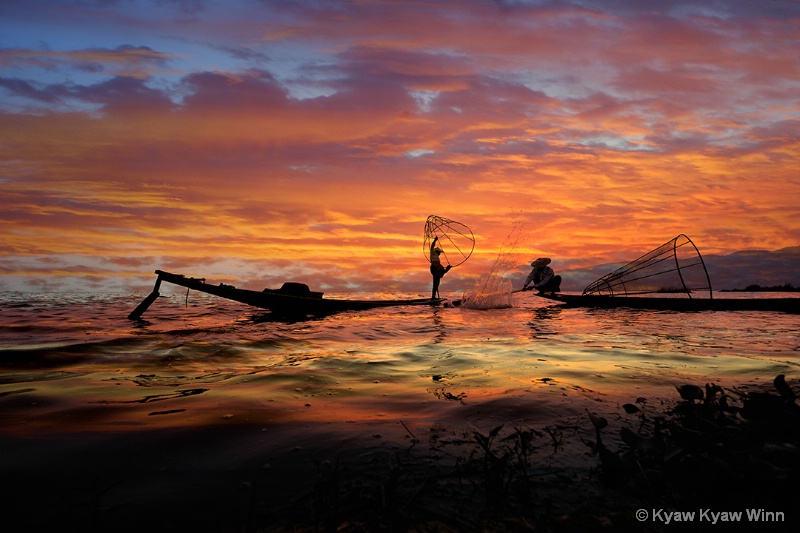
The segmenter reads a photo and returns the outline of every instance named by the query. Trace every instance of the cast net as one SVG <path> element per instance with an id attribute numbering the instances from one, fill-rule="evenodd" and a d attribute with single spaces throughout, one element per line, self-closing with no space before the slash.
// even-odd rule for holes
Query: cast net
<path id="1" fill-rule="evenodd" d="M 474 250 L 475 240 L 473 233 L 465 224 L 435 215 L 430 215 L 427 219 L 424 227 L 423 254 L 430 260 L 430 246 L 434 239 L 438 238 L 435 246 L 442 250 L 439 258 L 444 266 L 448 264 L 454 267 L 462 264 L 468 259 Z"/>
<path id="2" fill-rule="evenodd" d="M 684 295 L 690 298 L 696 295 L 712 297 L 711 282 L 700 252 L 691 240 L 685 234 L 681 234 L 666 243 L 622 267 L 598 279 L 584 289 L 583 295 L 632 296 L 649 294 L 670 295 Z"/>

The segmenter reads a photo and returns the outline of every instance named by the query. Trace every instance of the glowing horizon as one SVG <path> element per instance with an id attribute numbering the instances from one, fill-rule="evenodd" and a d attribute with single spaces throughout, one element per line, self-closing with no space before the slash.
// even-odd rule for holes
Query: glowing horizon
<path id="1" fill-rule="evenodd" d="M 392 288 L 425 293 L 431 282 L 421 244 L 424 219 L 432 213 L 466 223 L 477 237 L 475 256 L 444 279 L 442 290 L 469 287 L 500 252 L 512 247 L 522 269 L 533 256 L 548 255 L 563 269 L 630 260 L 683 232 L 706 254 L 800 246 L 798 159 L 800 155 L 800 6 L 793 1 L 751 2 L 672 1 L 652 3 L 589 0 L 572 2 L 447 0 L 415 3 L 240 0 L 230 2 L 141 0 L 127 2 L 11 0 L 0 5 L 0 204 L 2 211 L 0 290 L 125 289 L 150 285 L 154 268 L 274 285 L 291 277 L 328 290 Z"/>

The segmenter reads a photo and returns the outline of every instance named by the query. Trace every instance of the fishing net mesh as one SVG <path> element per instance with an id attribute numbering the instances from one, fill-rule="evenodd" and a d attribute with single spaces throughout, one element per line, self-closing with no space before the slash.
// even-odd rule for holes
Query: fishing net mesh
<path id="1" fill-rule="evenodd" d="M 426 220 L 423 237 L 423 254 L 429 258 L 431 244 L 437 239 L 436 246 L 441 249 L 440 260 L 444 263 L 454 267 L 462 264 L 468 259 L 474 250 L 475 240 L 473 233 L 467 226 L 459 222 L 431 214 Z"/>
<path id="2" fill-rule="evenodd" d="M 465 291 L 462 300 L 461 307 L 471 309 L 493 309 L 513 307 L 512 281 L 508 278 L 518 264 L 516 249 L 520 240 L 523 226 L 520 222 L 515 222 L 512 231 L 500 247 L 497 257 L 487 273 L 479 278 L 472 289 Z"/>
<path id="3" fill-rule="evenodd" d="M 695 296 L 711 298 L 711 283 L 703 259 L 693 242 L 685 234 L 681 234 L 666 243 L 639 258 L 595 281 L 584 289 L 583 295 L 626 296 L 632 296 L 649 294 Z"/>

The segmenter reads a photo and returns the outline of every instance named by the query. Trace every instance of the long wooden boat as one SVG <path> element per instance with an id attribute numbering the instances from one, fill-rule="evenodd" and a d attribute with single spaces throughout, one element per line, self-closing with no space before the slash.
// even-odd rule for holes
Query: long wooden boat
<path id="1" fill-rule="evenodd" d="M 616 296 L 604 295 L 571 295 L 559 293 L 536 294 L 538 296 L 564 304 L 568 307 L 601 308 L 624 308 L 671 311 L 771 311 L 793 313 L 800 313 L 800 298 L 786 297 L 742 298 L 697 298 L 675 297 Z"/>
<path id="2" fill-rule="evenodd" d="M 153 290 L 137 308 L 129 314 L 128 319 L 137 320 L 158 297 L 161 283 L 166 282 L 260 308 L 269 310 L 276 315 L 290 317 L 323 316 L 345 311 L 353 311 L 392 306 L 437 305 L 444 300 L 439 298 L 405 299 L 344 299 L 324 298 L 322 292 L 310 291 L 306 284 L 287 282 L 279 289 L 265 289 L 261 291 L 241 289 L 225 284 L 214 285 L 206 282 L 204 278 L 197 278 L 156 270 L 157 279 Z"/>

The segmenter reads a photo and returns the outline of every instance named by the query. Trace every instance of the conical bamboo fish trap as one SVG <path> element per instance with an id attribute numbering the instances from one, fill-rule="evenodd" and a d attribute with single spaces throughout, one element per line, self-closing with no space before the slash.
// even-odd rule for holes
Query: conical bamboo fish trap
<path id="1" fill-rule="evenodd" d="M 688 236 L 681 234 L 664 244 L 622 267 L 600 278 L 585 288 L 582 295 L 623 296 L 623 297 L 649 294 L 670 294 L 712 298 L 712 289 L 709 275 L 700 252 Z"/>

